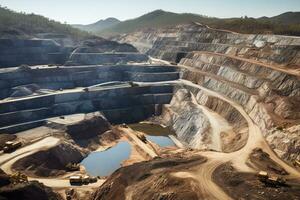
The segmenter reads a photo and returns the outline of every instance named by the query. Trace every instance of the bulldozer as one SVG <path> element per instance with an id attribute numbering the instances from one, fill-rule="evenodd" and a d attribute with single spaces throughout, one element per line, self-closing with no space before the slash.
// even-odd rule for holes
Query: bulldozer
<path id="1" fill-rule="evenodd" d="M 6 141 L 3 149 L 4 154 L 5 153 L 9 153 L 14 151 L 18 148 L 22 146 L 22 143 L 20 142 L 7 141 L 7 143 Z"/>
<path id="2" fill-rule="evenodd" d="M 28 180 L 27 176 L 21 173 L 22 172 L 18 172 L 16 173 L 15 173 L 11 175 L 10 176 L 10 182 L 13 184 L 23 183 L 27 183 L 28 181 Z"/>
<path id="3" fill-rule="evenodd" d="M 274 187 L 282 186 L 286 186 L 286 180 L 284 178 L 277 176 L 268 174 L 268 172 L 264 171 L 260 171 L 258 174 L 259 180 L 267 185 L 276 186 Z"/>
<path id="4" fill-rule="evenodd" d="M 145 135 L 143 133 L 137 132 L 136 134 L 137 136 L 142 142 L 147 143 L 147 139 Z"/>

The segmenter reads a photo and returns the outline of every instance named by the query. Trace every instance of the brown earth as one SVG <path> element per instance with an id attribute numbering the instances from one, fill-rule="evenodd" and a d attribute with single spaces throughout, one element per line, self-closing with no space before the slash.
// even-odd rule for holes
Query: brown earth
<path id="1" fill-rule="evenodd" d="M 252 167 L 258 170 L 268 171 L 277 174 L 282 175 L 286 175 L 288 174 L 283 168 L 270 158 L 269 154 L 265 152 L 260 148 L 255 148 L 250 155 L 248 164 Z"/>
<path id="2" fill-rule="evenodd" d="M 0 199 L 3 200 L 62 200 L 61 196 L 54 192 L 53 192 L 51 188 L 47 187 L 40 183 L 36 181 L 29 181 L 31 182 L 14 185 L 10 185 L 6 186 L 0 188 Z"/>
<path id="3" fill-rule="evenodd" d="M 129 196 L 133 199 L 152 199 L 175 200 L 181 200 L 185 199 L 190 200 L 195 200 L 201 198 L 201 194 L 199 194 L 199 188 L 197 188 L 195 180 L 189 178 L 183 179 L 172 176 L 171 173 L 179 171 L 202 163 L 206 161 L 206 158 L 199 156 L 190 156 L 186 153 L 178 153 L 174 155 L 168 155 L 168 157 L 158 158 L 148 161 L 137 163 L 130 166 L 124 167 L 121 168 L 111 175 L 107 180 L 91 197 L 92 200 L 103 200 L 107 199 L 122 200 Z"/>
<path id="4" fill-rule="evenodd" d="M 234 199 L 255 199 L 264 200 L 262 199 L 270 200 L 268 199 L 276 200 L 291 199 L 296 200 L 300 200 L 300 189 L 299 191 L 300 184 L 300 180 L 296 181 L 288 180 L 287 183 L 293 186 L 279 187 L 272 187 L 268 186 L 261 182 L 255 174 L 251 173 L 244 173 L 236 171 L 229 163 L 220 166 L 214 171 L 213 176 L 213 181 L 220 187 L 230 196 Z"/>
<path id="5" fill-rule="evenodd" d="M 84 120 L 66 126 L 66 131 L 74 140 L 83 139 L 88 139 L 99 135 L 103 133 L 111 128 L 110 124 L 104 116 L 98 112 L 94 113 L 92 113 L 86 114 Z"/>
<path id="6" fill-rule="evenodd" d="M 58 145 L 49 149 L 40 151 L 25 157 L 17 161 L 12 165 L 12 169 L 17 171 L 21 171 L 27 175 L 34 177 L 38 176 L 43 177 L 52 177 L 61 175 L 65 174 L 67 170 L 66 165 L 69 163 L 79 163 L 83 159 L 86 154 L 82 150 L 75 146 L 67 142 L 63 142 Z"/>

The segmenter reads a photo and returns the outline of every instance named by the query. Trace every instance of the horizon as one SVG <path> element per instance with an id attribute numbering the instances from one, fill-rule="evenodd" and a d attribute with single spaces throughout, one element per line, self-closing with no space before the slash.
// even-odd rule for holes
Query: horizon
<path id="1" fill-rule="evenodd" d="M 30 0 L 26 1 L 14 0 L 0 0 L 0 5 L 17 12 L 23 12 L 28 14 L 32 13 L 44 16 L 62 23 L 75 24 L 90 24 L 109 18 L 116 18 L 122 21 L 133 19 L 156 10 L 163 10 L 167 12 L 182 13 L 189 13 L 208 16 L 208 17 L 227 18 L 241 17 L 245 16 L 257 18 L 265 16 L 270 17 L 278 15 L 287 12 L 298 12 L 300 7 L 300 1 L 296 0 L 287 0 L 283 2 L 279 0 L 266 0 L 262 1 L 258 0 L 243 2 L 236 0 L 224 0 L 222 3 L 210 0 L 189 0 L 185 1 L 181 0 L 166 0 L 162 2 L 155 0 L 144 2 L 137 0 L 131 0 L 132 3 L 125 3 L 121 0 L 112 0 L 109 2 L 102 3 L 101 0 L 92 0 L 88 3 L 83 3 L 78 0 L 66 0 L 60 3 L 58 0 L 46 1 Z M 81 17 L 81 12 L 85 16 Z"/>

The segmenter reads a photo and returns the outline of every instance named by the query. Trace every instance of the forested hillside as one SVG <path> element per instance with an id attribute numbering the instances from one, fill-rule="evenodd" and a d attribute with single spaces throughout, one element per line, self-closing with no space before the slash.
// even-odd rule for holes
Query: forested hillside
<path id="1" fill-rule="evenodd" d="M 87 37 L 88 33 L 76 29 L 69 25 L 60 23 L 55 21 L 39 15 L 31 14 L 19 13 L 0 6 L 0 37 L 10 37 L 14 36 L 17 37 L 31 37 L 38 33 L 49 33 L 64 34 L 76 38 Z"/>

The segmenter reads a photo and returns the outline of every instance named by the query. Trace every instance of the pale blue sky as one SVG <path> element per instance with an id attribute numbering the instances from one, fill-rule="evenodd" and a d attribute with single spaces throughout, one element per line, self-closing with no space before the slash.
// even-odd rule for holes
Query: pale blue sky
<path id="1" fill-rule="evenodd" d="M 40 14 L 50 18 L 61 22 L 86 24 L 95 22 L 108 17 L 115 17 L 121 20 L 123 20 L 137 17 L 148 12 L 158 9 L 182 13 L 183 12 L 195 13 L 224 18 L 229 17 L 238 17 L 246 15 L 251 17 L 272 16 L 280 14 L 287 11 L 300 11 L 300 0 L 0 0 L 0 5 L 5 6 L 11 9 L 28 13 Z"/>

